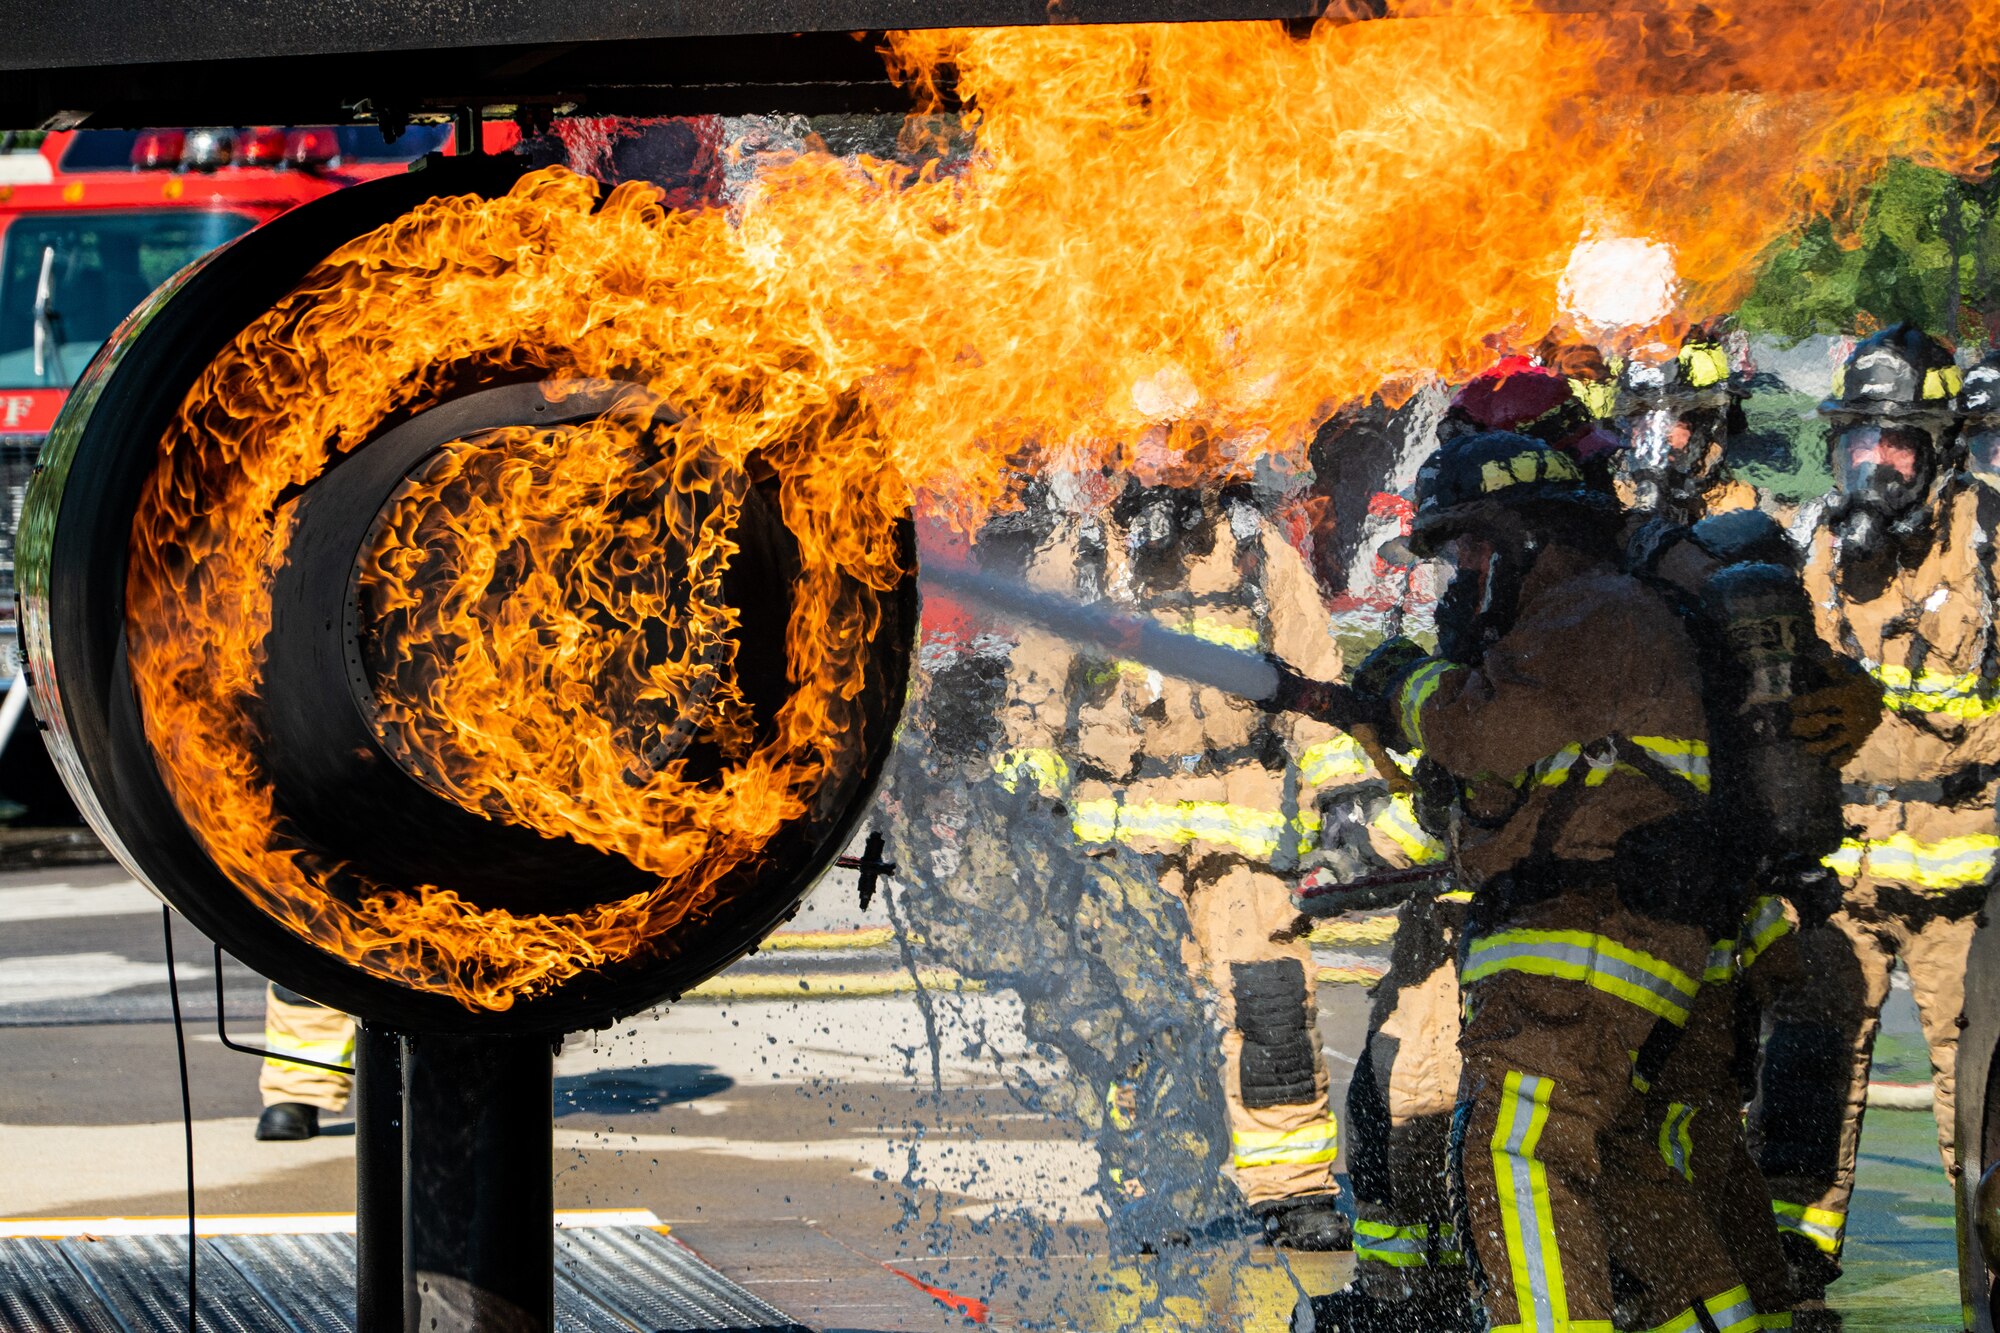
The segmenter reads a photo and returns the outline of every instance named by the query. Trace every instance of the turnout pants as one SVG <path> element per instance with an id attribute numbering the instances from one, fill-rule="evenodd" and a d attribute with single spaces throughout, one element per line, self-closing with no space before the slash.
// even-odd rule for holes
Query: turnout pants
<path id="1" fill-rule="evenodd" d="M 1658 1024 L 1687 1025 L 1711 948 L 1704 931 L 1633 914 L 1607 888 L 1577 888 L 1510 912 L 1471 939 L 1463 975 L 1466 997 L 1462 1128 L 1456 1138 L 1472 1241 L 1483 1273 L 1488 1317 L 1496 1332 L 1612 1333 L 1612 1261 L 1635 1279 L 1643 1293 L 1636 1309 L 1640 1328 L 1743 1333 L 1760 1325 L 1749 1293 L 1685 1179 L 1665 1164 L 1633 1078 L 1635 1058 Z"/>
<path id="2" fill-rule="evenodd" d="M 1316 1030 L 1316 981 L 1308 941 L 1290 932 L 1297 916 L 1284 881 L 1266 868 L 1236 857 L 1191 857 L 1178 874 L 1169 871 L 1162 881 L 1184 895 L 1193 936 L 1186 962 L 1217 993 L 1223 1027 L 1224 1081 L 1230 1124 L 1233 1172 L 1251 1204 L 1336 1193 L 1333 1169 L 1339 1142 Z"/>
<path id="3" fill-rule="evenodd" d="M 1964 971 L 1984 887 L 1942 895 L 1865 881 L 1847 885 L 1842 910 L 1800 936 L 1802 980 L 1776 995 L 1769 1015 L 1764 1067 L 1750 1121 L 1752 1150 L 1770 1182 L 1778 1227 L 1813 1245 L 1837 1265 L 1844 1243 L 1873 1050 L 1882 1006 L 1889 996 L 1891 964 L 1900 958 L 1910 980 L 1930 1054 L 1940 1156 L 1948 1172 L 1954 1161 L 1956 1021 L 1964 1005 Z"/>
<path id="4" fill-rule="evenodd" d="M 1734 979 L 1703 985 L 1681 1043 L 1648 1096 L 1647 1124 L 1655 1128 L 1658 1154 L 1671 1171 L 1687 1182 L 1699 1208 L 1725 1243 L 1759 1313 L 1776 1315 L 1792 1308 L 1789 1268 L 1773 1221 L 1771 1191 L 1748 1151 L 1743 1128 L 1744 1093 L 1735 1071 L 1735 1019 L 1740 991 Z"/>
<path id="5" fill-rule="evenodd" d="M 1460 1082 L 1461 1061 L 1458 1049 L 1461 999 L 1456 955 L 1466 910 L 1460 897 L 1413 897 L 1400 908 L 1388 970 L 1372 991 L 1368 1033 L 1348 1094 L 1348 1166 L 1356 1213 L 1355 1282 L 1372 1297 L 1389 1301 L 1470 1288 L 1471 1278 L 1456 1225 L 1451 1173 L 1450 1130 Z"/>
<path id="6" fill-rule="evenodd" d="M 267 987 L 265 1047 L 277 1057 L 292 1055 L 353 1067 L 355 1026 L 352 1017 L 273 984 Z M 260 1070 L 259 1089 L 265 1106 L 283 1103 L 302 1103 L 337 1113 L 344 1109 L 352 1089 L 353 1077 L 279 1058 L 266 1057 Z"/>

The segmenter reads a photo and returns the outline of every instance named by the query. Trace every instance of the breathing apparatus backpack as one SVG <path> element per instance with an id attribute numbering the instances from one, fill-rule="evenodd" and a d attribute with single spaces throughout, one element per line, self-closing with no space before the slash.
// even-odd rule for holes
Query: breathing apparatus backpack
<path id="1" fill-rule="evenodd" d="M 1696 645 L 1710 727 L 1710 796 L 1704 821 L 1716 887 L 1744 891 L 1777 877 L 1812 872 L 1840 843 L 1844 830 L 1839 769 L 1792 734 L 1795 700 L 1833 679 L 1834 656 L 1816 632 L 1811 603 L 1800 576 L 1802 554 L 1773 519 L 1758 510 L 1744 510 L 1710 517 L 1688 527 L 1648 526 L 1635 535 L 1627 554 L 1634 572 L 1661 592 L 1682 616 Z"/>

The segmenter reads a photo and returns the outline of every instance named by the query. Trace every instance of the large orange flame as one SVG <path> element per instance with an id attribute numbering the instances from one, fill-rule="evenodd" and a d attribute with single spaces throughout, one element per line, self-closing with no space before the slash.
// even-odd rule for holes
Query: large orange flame
<path id="1" fill-rule="evenodd" d="M 811 801 L 843 744 L 875 603 L 840 582 L 883 590 L 898 577 L 894 520 L 916 490 L 973 515 L 1000 498 L 1004 462 L 1028 453 L 1074 467 L 1219 474 L 1300 443 L 1334 404 L 1466 369 L 1559 325 L 1558 281 L 1580 240 L 1624 235 L 1670 246 L 1685 287 L 1680 319 L 1728 309 L 1769 242 L 1815 211 L 1838 214 L 1873 171 L 1897 154 L 1965 172 L 1986 166 L 1993 129 L 1993 9 L 1822 2 L 1675 6 L 1600 16 L 1411 1 L 1382 22 L 1323 22 L 1303 40 L 1276 24 L 1058 28 L 900 35 L 891 55 L 920 90 L 953 68 L 977 151 L 959 171 L 808 153 L 769 169 L 730 211 L 666 212 L 638 186 L 610 193 L 558 169 L 530 175 L 503 200 L 440 199 L 345 247 L 231 346 L 190 393 L 138 515 L 130 595 L 131 654 L 150 736 L 180 807 L 225 872 L 269 913 L 371 972 L 494 1010 L 662 941 L 686 914 L 715 911 L 714 886 Z M 383 733 L 467 807 L 619 852 L 662 877 L 659 889 L 592 914 L 535 916 L 476 909 L 449 887 L 382 890 L 348 907 L 278 844 L 250 717 L 288 493 L 394 416 L 434 402 L 467 366 L 633 381 L 688 418 L 660 439 L 646 411 L 581 428 L 468 442 L 399 500 L 367 567 L 371 607 L 403 618 L 409 673 L 385 693 Z M 797 691 L 776 740 L 750 745 L 724 682 L 709 715 L 731 758 L 720 779 L 627 778 L 649 704 L 680 708 L 708 671 L 728 615 L 693 592 L 729 558 L 730 480 L 774 476 L 805 566 L 788 645 Z M 677 623 L 679 655 L 641 671 L 630 638 L 648 615 Z M 652 550 L 690 578 L 609 578 Z M 453 571 L 450 596 L 409 593 L 418 566 Z M 504 560 L 521 595 L 502 606 L 485 593 Z"/>

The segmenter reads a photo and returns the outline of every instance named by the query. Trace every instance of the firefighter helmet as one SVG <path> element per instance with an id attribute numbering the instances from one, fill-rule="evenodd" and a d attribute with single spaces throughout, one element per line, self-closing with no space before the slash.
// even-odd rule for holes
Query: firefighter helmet
<path id="1" fill-rule="evenodd" d="M 1962 421 L 1962 441 L 1965 451 L 1965 468 L 1972 475 L 1991 487 L 2000 488 L 2000 349 L 1991 351 L 1966 373 L 1956 405 Z"/>
<path id="2" fill-rule="evenodd" d="M 1541 439 L 1551 444 L 1590 425 L 1590 413 L 1577 396 L 1570 379 L 1523 356 L 1507 356 L 1466 383 L 1455 395 L 1447 411 L 1443 431 L 1446 438 L 1482 432 L 1508 431 Z"/>
<path id="3" fill-rule="evenodd" d="M 1964 375 L 1960 392 L 1955 406 L 1959 415 L 1969 420 L 1984 418 L 2000 418 L 2000 348 L 1989 352 Z"/>
<path id="4" fill-rule="evenodd" d="M 1867 337 L 1855 346 L 1834 376 L 1831 395 L 1818 406 L 1821 415 L 1834 418 L 1899 418 L 1941 423 L 1953 416 L 1962 380 L 1952 348 L 1911 324 L 1901 323 Z"/>
<path id="5" fill-rule="evenodd" d="M 1678 525 L 1700 518 L 1706 507 L 1705 495 L 1722 475 L 1728 438 L 1745 425 L 1738 399 L 1746 393 L 1743 385 L 1732 377 L 1727 352 L 1720 342 L 1697 334 L 1672 353 L 1659 346 L 1631 355 L 1620 370 L 1617 411 L 1624 437 L 1615 464 L 1615 490 L 1628 507 Z"/>
<path id="6" fill-rule="evenodd" d="M 1524 356 L 1510 356 L 1500 360 L 1467 383 L 1453 399 L 1440 429 L 1441 442 L 1480 432 L 1512 432 L 1538 439 L 1564 452 L 1582 464 L 1586 483 L 1601 489 L 1609 489 L 1609 462 L 1620 441 L 1597 422 L 1601 413 L 1590 399 L 1602 385 L 1561 371 Z"/>
<path id="7" fill-rule="evenodd" d="M 1946 449 L 1952 442 L 1962 378 L 1950 347 L 1906 322 L 1878 332 L 1857 344 L 1835 375 L 1832 394 L 1818 408 L 1828 421 L 1835 486 L 1826 521 L 1837 540 L 1842 571 L 1873 569 L 1894 552 L 1927 544 L 1931 530 L 1927 501 L 1944 470 Z"/>
<path id="8" fill-rule="evenodd" d="M 1615 512 L 1615 502 L 1588 487 L 1578 461 L 1541 439 L 1513 432 L 1487 431 L 1450 438 L 1422 464 L 1416 480 L 1415 514 L 1407 547 L 1414 555 L 1431 556 L 1451 537 L 1498 519 L 1510 526 L 1562 527 L 1565 521 Z"/>
<path id="9" fill-rule="evenodd" d="M 1661 408 L 1680 410 L 1708 407 L 1726 408 L 1732 399 L 1747 396 L 1747 389 L 1731 372 L 1727 352 L 1720 342 L 1696 336 L 1686 341 L 1673 356 L 1635 354 L 1627 358 L 1619 373 L 1616 415 L 1626 417 Z"/>

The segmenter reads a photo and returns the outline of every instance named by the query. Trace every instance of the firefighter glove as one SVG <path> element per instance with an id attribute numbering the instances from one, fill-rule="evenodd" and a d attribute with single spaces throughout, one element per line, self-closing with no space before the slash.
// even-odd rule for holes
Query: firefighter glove
<path id="1" fill-rule="evenodd" d="M 1844 766 L 1860 749 L 1881 719 L 1883 698 L 1880 685 L 1867 672 L 1846 658 L 1833 658 L 1827 682 L 1794 698 L 1791 733 L 1806 744 L 1806 748 L 1837 766 Z"/>
<path id="2" fill-rule="evenodd" d="M 1413 670 L 1432 656 L 1408 637 L 1398 636 L 1386 640 L 1369 653 L 1350 678 L 1350 684 L 1366 717 L 1384 730 L 1394 735 L 1392 723 L 1394 703 L 1403 682 Z"/>

